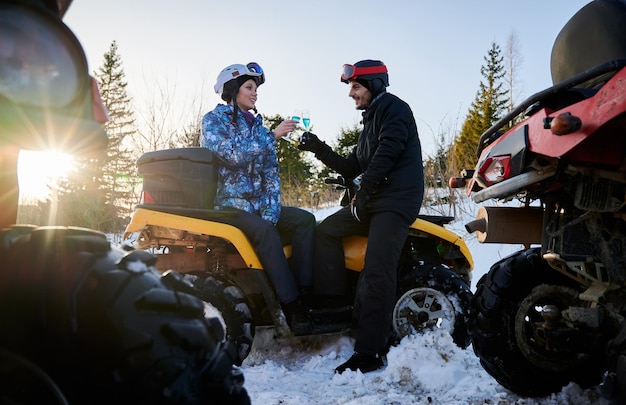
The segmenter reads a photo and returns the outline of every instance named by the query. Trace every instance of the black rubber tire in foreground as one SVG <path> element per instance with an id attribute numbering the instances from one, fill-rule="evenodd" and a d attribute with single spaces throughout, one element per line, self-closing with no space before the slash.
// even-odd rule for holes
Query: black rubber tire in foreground
<path id="1" fill-rule="evenodd" d="M 414 331 L 438 327 L 445 327 L 449 332 L 455 344 L 461 348 L 469 347 L 470 339 L 468 328 L 469 314 L 472 297 L 471 289 L 467 283 L 452 270 L 441 264 L 420 263 L 412 265 L 411 270 L 401 277 L 398 284 L 399 288 L 393 315 L 393 324 L 395 339 L 397 340 Z"/>
<path id="2" fill-rule="evenodd" d="M 218 320 L 204 318 L 202 301 L 190 294 L 194 287 L 173 271 L 162 276 L 154 267 L 156 257 L 144 251 L 125 252 L 111 247 L 103 233 L 80 228 L 44 227 L 28 230 L 8 228 L 0 232 L 0 251 L 3 261 L 0 277 L 0 325 L 4 331 L 0 336 L 0 347 L 34 364 L 53 381 L 70 403 L 111 404 L 193 404 L 208 403 L 249 404 L 250 400 L 243 386 L 243 373 L 233 365 L 236 354 L 233 346 L 223 340 L 223 330 Z M 41 403 L 36 386 L 15 387 L 12 403 Z"/>
<path id="3" fill-rule="evenodd" d="M 205 302 L 206 305 L 219 312 L 219 316 L 223 322 L 227 342 L 231 342 L 236 348 L 237 356 L 234 363 L 239 366 L 249 354 L 251 350 L 255 334 L 255 324 L 252 313 L 242 291 L 231 283 L 216 276 L 202 273 L 192 282 L 197 289 L 196 296 Z"/>
<path id="4" fill-rule="evenodd" d="M 485 370 L 503 386 L 521 396 L 532 397 L 544 396 L 560 391 L 562 387 L 570 382 L 575 382 L 584 387 L 597 384 L 601 376 L 605 356 L 599 344 L 595 350 L 573 352 L 565 350 L 546 350 L 546 343 L 536 326 L 542 324 L 541 307 L 552 304 L 562 310 L 571 305 L 582 307 L 586 305 L 577 298 L 580 290 L 574 282 L 550 267 L 541 257 L 539 248 L 535 248 L 515 253 L 493 265 L 489 272 L 479 280 L 472 305 L 471 325 L 473 349 Z"/>

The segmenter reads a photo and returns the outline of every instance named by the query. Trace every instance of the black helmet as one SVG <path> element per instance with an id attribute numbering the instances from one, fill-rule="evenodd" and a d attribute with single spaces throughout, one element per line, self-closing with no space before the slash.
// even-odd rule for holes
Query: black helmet
<path id="1" fill-rule="evenodd" d="M 389 86 L 388 71 L 386 65 L 380 60 L 367 60 L 358 61 L 355 65 L 345 64 L 343 66 L 343 71 L 341 77 L 341 81 L 348 84 L 351 80 L 355 80 L 364 86 L 375 96 L 385 90 L 385 88 Z"/>

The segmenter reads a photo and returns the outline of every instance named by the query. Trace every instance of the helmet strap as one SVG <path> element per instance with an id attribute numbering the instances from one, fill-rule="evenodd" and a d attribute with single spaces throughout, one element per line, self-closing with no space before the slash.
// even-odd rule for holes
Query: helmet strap
<path id="1" fill-rule="evenodd" d="M 233 100 L 233 107 L 234 105 L 232 120 L 231 118 L 231 123 L 236 126 L 237 122 L 238 110 L 239 110 L 237 101 L 236 99 L 238 91 L 238 87 L 234 92 L 232 100 Z"/>

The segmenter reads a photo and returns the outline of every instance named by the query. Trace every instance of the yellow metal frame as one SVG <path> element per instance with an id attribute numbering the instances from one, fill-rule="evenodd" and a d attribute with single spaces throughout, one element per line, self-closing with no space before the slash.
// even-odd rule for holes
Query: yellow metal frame
<path id="1" fill-rule="evenodd" d="M 132 233 L 142 231 L 147 225 L 156 225 L 164 227 L 182 230 L 190 233 L 220 237 L 228 241 L 233 244 L 240 254 L 246 265 L 250 268 L 262 269 L 263 268 L 258 258 L 249 241 L 242 231 L 231 225 L 221 223 L 212 221 L 178 215 L 141 208 L 137 208 L 132 217 L 131 221 L 127 226 L 124 233 L 124 240 Z"/>
<path id="2" fill-rule="evenodd" d="M 130 222 L 126 228 L 124 235 L 124 240 L 132 233 L 142 231 L 147 225 L 154 225 L 181 230 L 200 235 L 216 236 L 224 239 L 233 244 L 249 268 L 263 269 L 257 255 L 248 239 L 242 231 L 234 226 L 217 222 L 162 212 L 141 208 L 137 208 Z M 458 246 L 464 256 L 468 261 L 471 270 L 474 266 L 473 258 L 464 240 L 452 231 L 428 221 L 417 218 L 410 226 L 413 229 L 430 234 Z M 344 247 L 346 255 L 346 268 L 359 271 L 363 268 L 364 252 L 368 238 L 355 236 L 344 239 Z M 290 256 L 290 247 L 285 247 L 286 257 Z"/>
<path id="3" fill-rule="evenodd" d="M 458 246 L 463 256 L 467 259 L 471 269 L 474 268 L 473 258 L 464 240 L 457 234 L 443 227 L 422 219 L 418 218 L 412 224 L 410 228 L 419 230 L 436 236 L 453 244 Z"/>

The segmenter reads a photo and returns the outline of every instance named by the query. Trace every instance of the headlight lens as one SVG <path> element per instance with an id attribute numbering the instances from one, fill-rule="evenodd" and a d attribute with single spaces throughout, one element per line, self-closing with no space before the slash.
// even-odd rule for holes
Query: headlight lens
<path id="1" fill-rule="evenodd" d="M 59 20 L 41 10 L 4 3 L 0 8 L 0 95 L 16 103 L 35 106 L 64 107 L 72 103 L 88 81 L 86 76 L 87 68 L 86 58 L 78 41 L 69 29 Z"/>
<path id="2" fill-rule="evenodd" d="M 478 171 L 478 175 L 482 180 L 486 187 L 501 182 L 509 177 L 510 169 L 510 156 L 497 156 L 488 158 L 483 161 L 479 170 Z"/>

